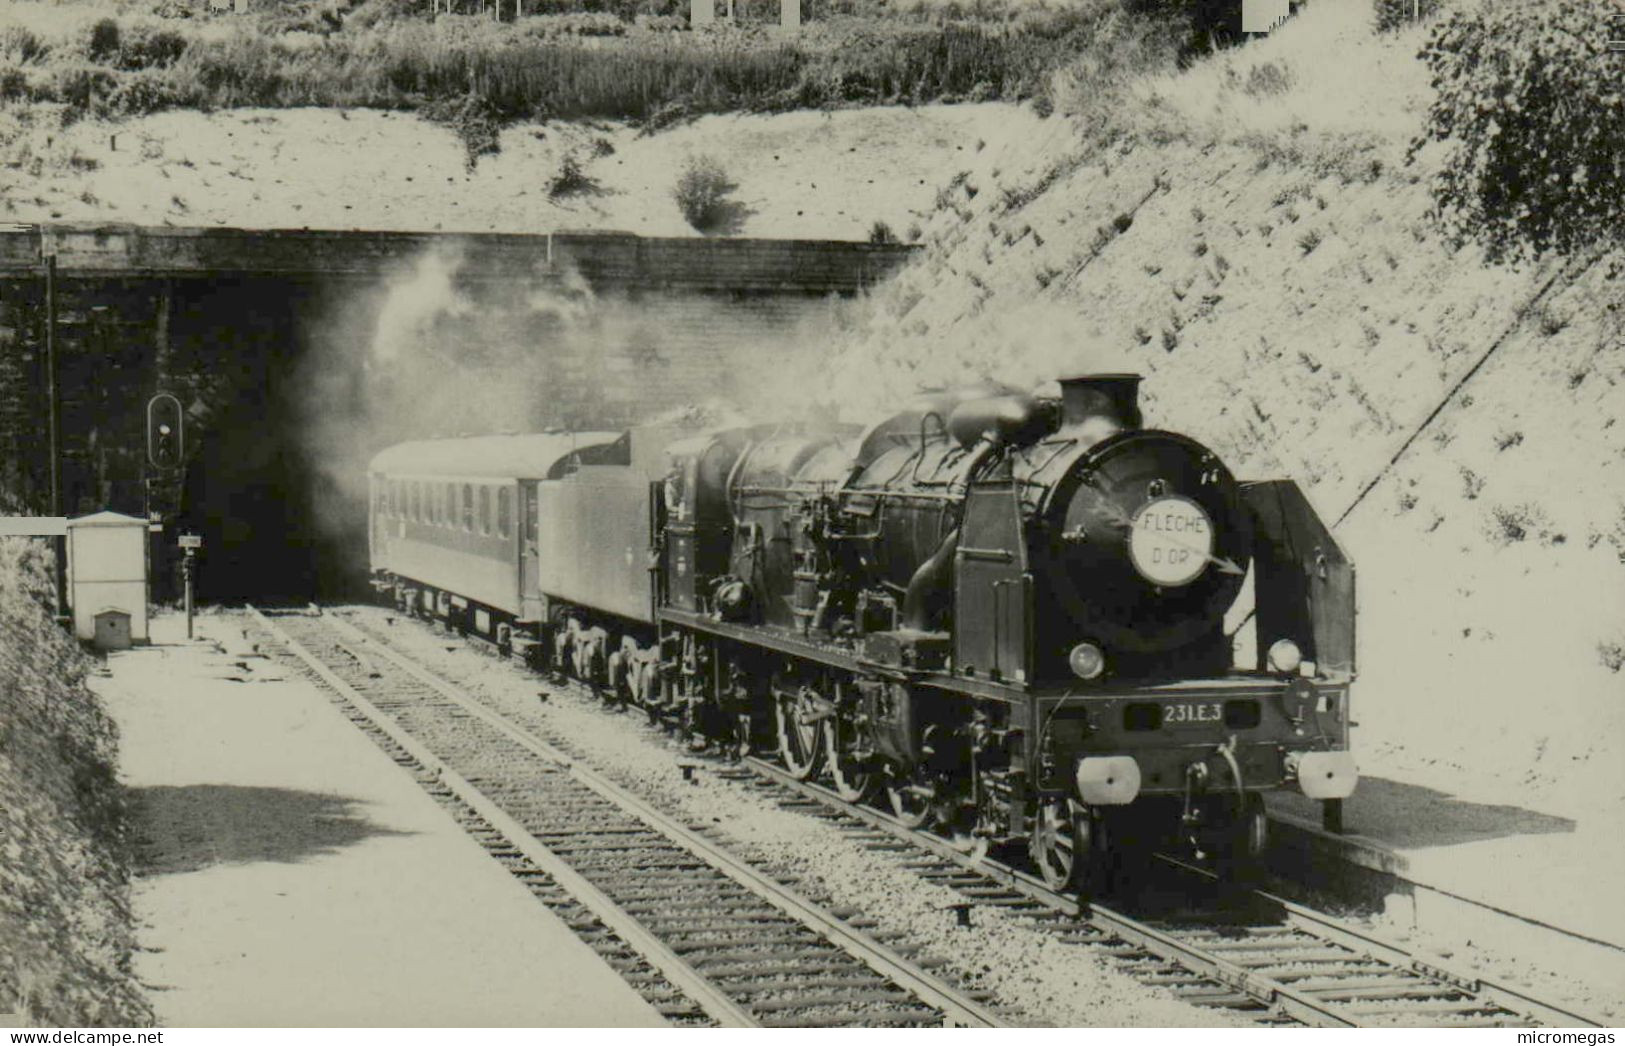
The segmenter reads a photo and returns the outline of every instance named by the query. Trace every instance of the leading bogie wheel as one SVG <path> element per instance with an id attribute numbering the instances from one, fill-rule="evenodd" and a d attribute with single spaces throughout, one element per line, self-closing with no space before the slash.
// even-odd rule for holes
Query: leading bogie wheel
<path id="1" fill-rule="evenodd" d="M 1267 812 L 1261 794 L 1251 792 L 1230 804 L 1231 820 L 1221 828 L 1223 834 L 1217 855 L 1221 878 L 1238 883 L 1252 882 L 1261 875 L 1264 856 L 1268 845 L 1268 825 Z"/>
<path id="2" fill-rule="evenodd" d="M 1056 796 L 1041 801 L 1030 842 L 1031 856 L 1046 884 L 1057 891 L 1077 889 L 1085 898 L 1103 892 L 1108 880 L 1109 841 L 1104 821 L 1084 804 L 1070 797 Z"/>

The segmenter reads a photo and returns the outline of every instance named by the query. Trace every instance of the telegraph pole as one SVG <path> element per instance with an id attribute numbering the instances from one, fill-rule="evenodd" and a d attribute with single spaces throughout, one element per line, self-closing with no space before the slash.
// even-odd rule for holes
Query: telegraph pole
<path id="1" fill-rule="evenodd" d="M 45 347 L 47 391 L 49 484 L 50 505 L 48 514 L 54 517 L 63 515 L 62 498 L 60 403 L 58 380 L 56 301 L 56 279 L 57 259 L 53 242 L 45 260 Z M 55 560 L 56 613 L 60 620 L 67 612 L 66 577 L 66 537 L 57 540 Z"/>

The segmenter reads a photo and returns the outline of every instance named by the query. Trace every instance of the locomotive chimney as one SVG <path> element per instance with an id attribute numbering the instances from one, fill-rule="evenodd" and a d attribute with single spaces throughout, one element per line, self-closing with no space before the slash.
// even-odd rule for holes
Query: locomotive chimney
<path id="1" fill-rule="evenodd" d="M 1105 426 L 1118 430 L 1139 428 L 1143 424 L 1138 404 L 1138 386 L 1142 377 L 1132 374 L 1101 374 L 1071 377 L 1058 381 L 1062 391 L 1062 419 L 1064 427 L 1073 428 L 1088 425 L 1093 428 Z"/>

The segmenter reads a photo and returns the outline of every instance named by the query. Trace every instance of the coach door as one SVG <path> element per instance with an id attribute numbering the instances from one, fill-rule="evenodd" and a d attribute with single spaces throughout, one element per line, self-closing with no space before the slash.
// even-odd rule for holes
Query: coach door
<path id="1" fill-rule="evenodd" d="M 539 620 L 543 612 L 540 601 L 539 584 L 539 527 L 538 486 L 535 481 L 522 481 L 520 485 L 520 525 L 521 603 L 523 617 L 530 620 Z"/>

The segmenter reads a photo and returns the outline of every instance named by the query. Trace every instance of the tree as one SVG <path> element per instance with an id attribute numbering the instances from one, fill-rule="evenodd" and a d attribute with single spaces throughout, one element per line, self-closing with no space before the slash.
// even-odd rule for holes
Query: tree
<path id="1" fill-rule="evenodd" d="M 1411 156 L 1431 141 L 1445 143 L 1448 151 L 1432 183 L 1435 215 L 1454 242 L 1478 241 L 1492 261 L 1529 261 L 1549 253 L 1569 254 L 1591 248 L 1625 245 L 1625 53 L 1610 51 L 1609 40 L 1625 39 L 1625 7 L 1603 0 L 1491 0 L 1447 15 L 1434 28 L 1420 56 L 1431 69 L 1436 92 L 1422 135 L 1411 146 Z"/>

